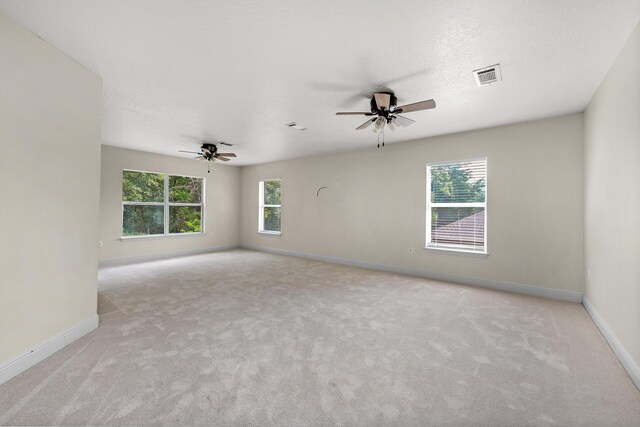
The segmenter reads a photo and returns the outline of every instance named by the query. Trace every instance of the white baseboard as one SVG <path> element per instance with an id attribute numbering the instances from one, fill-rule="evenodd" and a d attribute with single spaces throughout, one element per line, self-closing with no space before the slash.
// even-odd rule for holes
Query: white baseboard
<path id="1" fill-rule="evenodd" d="M 627 372 L 638 389 L 640 390 L 640 368 L 630 355 L 604 320 L 597 311 L 588 298 L 585 295 L 582 302 L 584 307 L 616 355 L 622 365 Z"/>
<path id="2" fill-rule="evenodd" d="M 323 255 L 250 245 L 243 244 L 239 247 L 253 250 L 297 257 L 352 266 L 369 269 L 427 278 L 429 279 L 462 284 L 510 292 L 578 303 L 582 303 L 582 293 L 572 291 L 552 289 L 534 286 L 498 281 L 490 279 L 472 278 L 471 277 L 439 273 L 420 269 L 367 262 L 356 260 Z"/>
<path id="3" fill-rule="evenodd" d="M 237 244 L 230 244 L 228 245 L 224 245 L 201 248 L 189 250 L 169 252 L 154 254 L 127 257 L 102 260 L 99 263 L 99 268 L 111 267 L 124 265 L 142 263 L 185 256 L 196 255 L 206 253 L 235 249 L 240 246 Z"/>
<path id="4" fill-rule="evenodd" d="M 51 339 L 32 348 L 4 364 L 0 366 L 0 385 L 40 362 L 56 352 L 97 328 L 99 324 L 99 318 L 96 313 L 95 315 L 75 326 L 59 334 Z"/>

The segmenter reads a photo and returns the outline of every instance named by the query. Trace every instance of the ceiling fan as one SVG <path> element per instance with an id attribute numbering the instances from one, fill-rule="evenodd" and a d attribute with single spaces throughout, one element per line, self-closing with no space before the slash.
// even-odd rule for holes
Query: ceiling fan
<path id="1" fill-rule="evenodd" d="M 401 106 L 397 106 L 397 98 L 392 91 L 383 91 L 381 92 L 376 92 L 372 95 L 370 103 L 370 112 L 337 112 L 336 115 L 361 115 L 373 117 L 355 129 L 359 130 L 367 128 L 374 123 L 373 132 L 380 133 L 386 124 L 393 131 L 399 126 L 406 127 L 416 122 L 399 114 L 431 109 L 435 108 L 437 103 L 432 99 L 418 102 Z"/>
<path id="2" fill-rule="evenodd" d="M 185 150 L 179 150 L 179 152 L 184 153 L 196 154 L 195 159 L 201 160 L 207 162 L 214 163 L 217 159 L 225 162 L 229 161 L 231 157 L 235 158 L 237 154 L 233 153 L 222 153 L 218 152 L 218 145 L 223 145 L 227 146 L 232 147 L 237 145 L 224 142 L 216 142 L 218 143 L 203 141 L 202 145 L 200 148 L 200 152 L 189 151 Z"/>

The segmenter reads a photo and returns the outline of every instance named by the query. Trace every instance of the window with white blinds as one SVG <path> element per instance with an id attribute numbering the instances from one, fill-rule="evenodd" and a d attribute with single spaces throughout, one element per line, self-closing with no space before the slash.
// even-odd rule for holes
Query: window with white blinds
<path id="1" fill-rule="evenodd" d="M 486 194 L 487 158 L 474 160 L 431 164 L 427 164 L 427 209 L 426 244 L 428 248 L 435 248 L 484 253 L 486 253 Z"/>

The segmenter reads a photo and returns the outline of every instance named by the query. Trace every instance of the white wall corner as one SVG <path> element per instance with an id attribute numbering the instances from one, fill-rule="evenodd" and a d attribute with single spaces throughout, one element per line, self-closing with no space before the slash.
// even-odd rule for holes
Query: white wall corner
<path id="1" fill-rule="evenodd" d="M 546 288 L 535 286 L 505 282 L 494 280 L 439 273 L 415 268 L 373 263 L 350 259 L 316 254 L 264 247 L 253 245 L 243 244 L 239 246 L 246 249 L 309 259 L 352 266 L 362 268 L 388 272 L 442 281 L 515 293 L 559 300 L 576 303 L 582 303 L 582 292 Z"/>
<path id="2" fill-rule="evenodd" d="M 0 385 L 6 382 L 35 365 L 80 338 L 98 328 L 99 322 L 98 314 L 94 314 L 93 316 L 71 328 L 64 331 L 51 339 L 32 348 L 5 363 L 0 366 Z"/>
<path id="3" fill-rule="evenodd" d="M 640 368 L 630 355 L 604 320 L 597 311 L 588 298 L 584 295 L 582 304 L 612 349 L 622 365 L 627 372 L 638 389 L 640 390 Z"/>

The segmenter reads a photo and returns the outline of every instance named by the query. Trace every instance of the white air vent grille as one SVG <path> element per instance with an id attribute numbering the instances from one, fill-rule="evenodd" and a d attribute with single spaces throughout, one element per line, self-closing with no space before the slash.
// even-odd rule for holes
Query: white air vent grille
<path id="1" fill-rule="evenodd" d="M 295 122 L 291 122 L 284 125 L 287 126 L 287 127 L 301 131 L 307 130 L 306 129 L 306 127 L 300 125 Z"/>
<path id="2" fill-rule="evenodd" d="M 497 82 L 502 79 L 499 63 L 491 66 L 476 70 L 473 71 L 478 86 L 482 86 L 491 84 Z"/>

